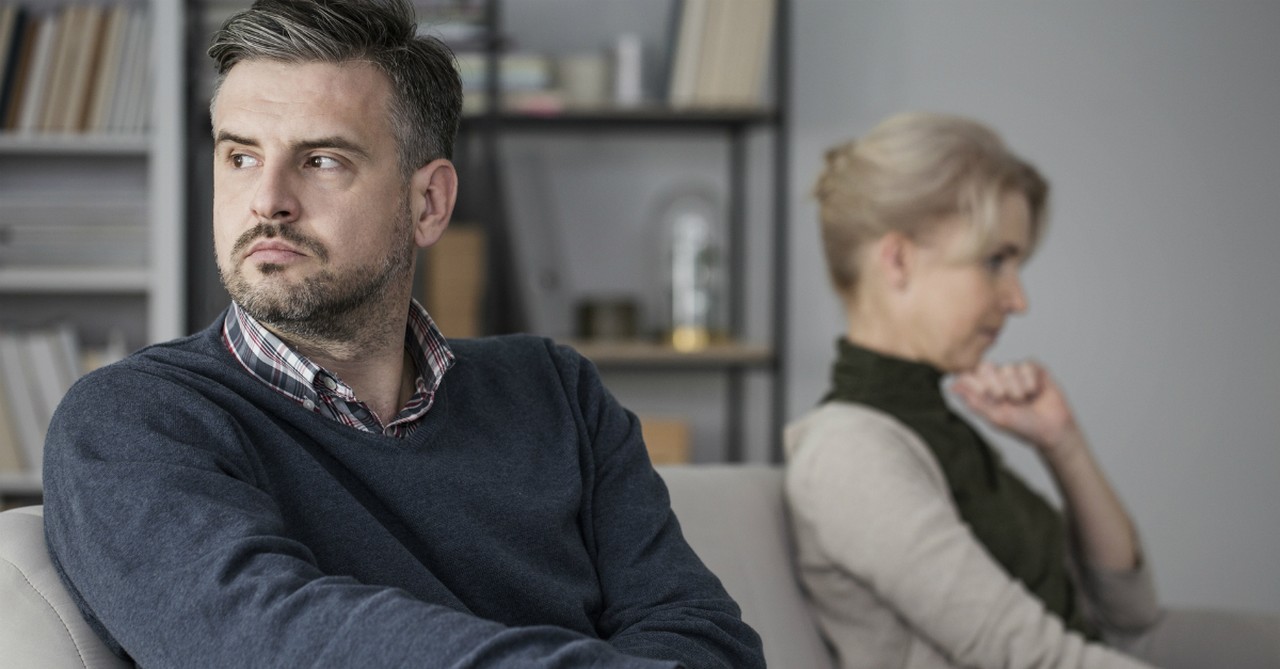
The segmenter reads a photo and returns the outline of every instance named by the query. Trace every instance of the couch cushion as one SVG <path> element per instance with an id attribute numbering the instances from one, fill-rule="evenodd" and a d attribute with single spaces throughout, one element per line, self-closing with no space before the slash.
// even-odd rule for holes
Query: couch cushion
<path id="1" fill-rule="evenodd" d="M 762 465 L 690 465 L 658 468 L 670 491 L 673 507 L 687 540 L 742 608 L 744 620 L 761 635 L 768 666 L 829 669 L 834 665 L 807 609 L 794 574 L 791 545 L 783 500 L 783 469 Z M 112 655 L 84 621 L 56 574 L 45 548 L 41 510 L 38 506 L 0 512 L 0 639 L 0 654 L 6 666 L 110 668 L 131 666 Z"/>
<path id="2" fill-rule="evenodd" d="M 59 669 L 64 667 L 109 668 L 132 666 L 112 654 L 86 623 L 59 579 L 47 553 L 43 531 L 43 520 L 40 507 L 25 507 L 0 513 L 0 610 L 0 654 L 6 667 L 35 667 Z"/>
<path id="3" fill-rule="evenodd" d="M 768 667 L 832 668 L 834 663 L 807 608 L 795 574 L 792 549 L 783 496 L 783 468 L 765 465 L 687 465 L 657 468 L 668 487 L 675 512 L 688 542 L 741 606 L 744 620 L 761 635 Z"/>

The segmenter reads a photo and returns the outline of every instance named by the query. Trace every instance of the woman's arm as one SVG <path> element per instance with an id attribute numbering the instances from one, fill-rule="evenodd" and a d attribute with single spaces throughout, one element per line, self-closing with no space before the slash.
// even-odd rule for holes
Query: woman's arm
<path id="1" fill-rule="evenodd" d="M 1023 440 L 1034 448 L 1050 471 L 1062 496 L 1070 526 L 1083 557 L 1090 568 L 1117 571 L 1134 569 L 1140 564 L 1140 548 L 1133 522 L 1094 456 L 1061 389 L 1044 367 L 1036 362 L 1027 361 L 1008 365 L 984 363 L 972 373 L 959 376 L 951 388 L 977 415 L 999 428 Z"/>
<path id="2" fill-rule="evenodd" d="M 942 475 L 926 446 L 907 429 L 889 417 L 861 409 L 829 407 L 817 419 L 788 433 L 789 462 L 786 494 L 802 550 L 815 552 L 804 559 L 818 560 L 820 570 L 844 573 L 875 594 L 875 601 L 892 610 L 893 616 L 955 665 L 980 667 L 1129 668 L 1146 665 L 1068 631 L 1059 618 L 1001 568 L 958 516 Z"/>

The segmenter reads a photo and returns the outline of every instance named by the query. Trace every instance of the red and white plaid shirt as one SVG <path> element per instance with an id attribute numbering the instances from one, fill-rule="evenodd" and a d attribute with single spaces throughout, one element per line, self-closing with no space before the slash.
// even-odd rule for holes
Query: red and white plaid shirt
<path id="1" fill-rule="evenodd" d="M 418 372 L 414 394 L 400 412 L 384 425 L 364 403 L 356 398 L 353 389 L 332 373 L 319 366 L 287 345 L 233 302 L 224 322 L 223 339 L 228 348 L 245 369 L 275 390 L 299 403 L 304 408 L 359 430 L 394 437 L 405 437 L 415 430 L 432 405 L 443 376 L 455 360 L 444 337 L 421 305 L 413 300 L 410 305 L 404 345 Z"/>

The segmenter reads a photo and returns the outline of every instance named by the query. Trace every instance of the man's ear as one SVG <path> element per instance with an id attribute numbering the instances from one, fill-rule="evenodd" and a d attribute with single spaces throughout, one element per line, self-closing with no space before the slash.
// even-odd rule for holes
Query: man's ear
<path id="1" fill-rule="evenodd" d="M 454 165 L 448 159 L 437 159 L 420 168 L 410 178 L 410 213 L 413 219 L 415 244 L 420 248 L 429 247 L 439 239 L 448 225 L 457 198 L 458 178 Z"/>
<path id="2" fill-rule="evenodd" d="M 896 231 L 891 231 L 877 241 L 873 256 L 875 264 L 884 278 L 887 285 L 895 289 L 903 289 L 909 285 L 914 265 L 916 247 L 913 241 L 905 235 Z"/>

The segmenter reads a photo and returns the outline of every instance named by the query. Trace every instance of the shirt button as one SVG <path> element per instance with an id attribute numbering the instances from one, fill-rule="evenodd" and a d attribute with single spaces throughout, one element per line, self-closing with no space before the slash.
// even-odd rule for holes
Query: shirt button
<path id="1" fill-rule="evenodd" d="M 314 411 L 316 407 L 315 403 L 312 400 L 308 399 L 303 402 L 303 407 L 309 411 Z"/>
<path id="2" fill-rule="evenodd" d="M 337 388 L 337 384 L 332 377 L 324 377 L 323 382 L 326 388 L 330 390 L 334 390 Z"/>

